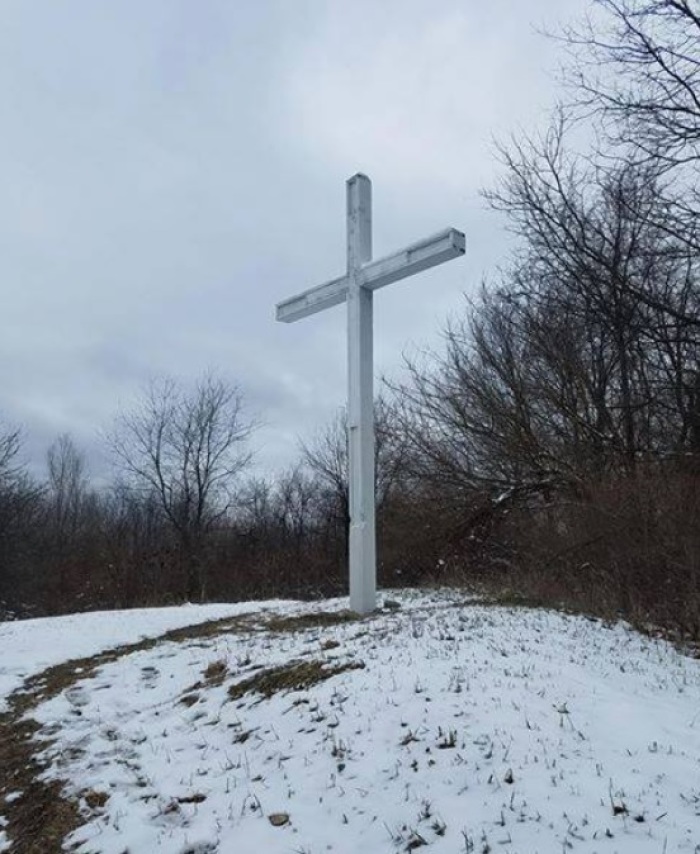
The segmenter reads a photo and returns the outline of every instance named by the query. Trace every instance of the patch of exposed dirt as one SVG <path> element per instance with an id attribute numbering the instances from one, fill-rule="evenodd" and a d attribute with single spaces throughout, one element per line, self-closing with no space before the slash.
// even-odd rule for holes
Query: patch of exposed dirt
<path id="1" fill-rule="evenodd" d="M 8 697 L 8 710 L 0 715 L 0 805 L 7 822 L 5 831 L 10 841 L 9 854 L 63 854 L 63 840 L 83 823 L 78 800 L 67 796 L 63 790 L 66 784 L 59 781 L 46 782 L 39 779 L 50 763 L 36 755 L 53 743 L 50 737 L 40 737 L 40 725 L 26 716 L 41 703 L 55 697 L 75 684 L 94 677 L 98 669 L 121 658 L 169 642 L 181 642 L 240 632 L 256 625 L 247 614 L 168 631 L 157 637 L 115 647 L 95 656 L 64 662 L 31 677 Z M 6 796 L 12 792 L 20 794 L 8 801 Z"/>
<path id="2" fill-rule="evenodd" d="M 20 720 L 21 714 L 16 715 L 16 707 L 11 707 L 10 711 L 0 715 L 0 767 L 3 771 L 0 783 L 0 803 L 8 824 L 5 830 L 11 841 L 9 851 L 13 854 L 51 854 L 62 851 L 62 839 L 82 823 L 77 803 L 62 797 L 62 783 L 56 781 L 48 783 L 38 779 L 47 766 L 34 756 L 37 746 L 34 738 L 40 727 L 36 722 L 29 720 Z M 8 803 L 5 798 L 9 792 L 21 792 Z"/>
<path id="3" fill-rule="evenodd" d="M 63 791 L 68 781 L 42 781 L 40 777 L 50 764 L 36 754 L 52 745 L 52 741 L 36 722 L 26 717 L 38 705 L 57 696 L 77 683 L 93 678 L 100 668 L 126 656 L 170 642 L 189 642 L 260 628 L 270 632 L 285 633 L 349 623 L 360 619 L 353 611 L 321 612 L 293 617 L 273 617 L 262 623 L 256 613 L 216 620 L 172 630 L 157 637 L 119 646 L 93 656 L 64 662 L 31 677 L 8 698 L 8 711 L 0 715 L 0 805 L 8 823 L 5 830 L 10 842 L 8 854 L 63 854 L 63 840 L 83 823 L 80 801 Z M 290 663 L 282 667 L 262 671 L 229 688 L 229 696 L 235 700 L 250 692 L 257 692 L 267 697 L 282 691 L 302 690 L 349 669 L 364 667 L 363 663 L 353 662 L 340 665 L 329 665 L 320 661 Z M 228 674 L 225 662 L 214 662 L 204 672 L 204 686 L 221 685 Z M 6 797 L 11 792 L 21 793 L 7 802 Z"/>

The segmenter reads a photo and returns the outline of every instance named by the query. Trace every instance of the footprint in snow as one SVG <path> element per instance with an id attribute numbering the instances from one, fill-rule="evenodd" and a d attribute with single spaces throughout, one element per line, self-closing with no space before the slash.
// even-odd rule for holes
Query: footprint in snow
<path id="1" fill-rule="evenodd" d="M 87 705 L 89 702 L 89 695 L 82 686 L 77 685 L 69 687 L 65 692 L 66 699 L 75 709 Z"/>
<path id="2" fill-rule="evenodd" d="M 160 674 L 158 668 L 151 666 L 148 666 L 141 668 L 141 678 L 146 688 L 154 688 Z"/>

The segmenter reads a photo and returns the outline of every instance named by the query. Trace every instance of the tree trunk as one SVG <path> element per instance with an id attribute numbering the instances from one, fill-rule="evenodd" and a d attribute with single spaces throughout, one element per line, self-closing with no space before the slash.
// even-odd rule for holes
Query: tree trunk
<path id="1" fill-rule="evenodd" d="M 203 545 L 199 537 L 192 538 L 188 537 L 183 539 L 183 556 L 186 580 L 186 601 L 202 603 L 205 599 L 204 563 L 203 558 Z"/>

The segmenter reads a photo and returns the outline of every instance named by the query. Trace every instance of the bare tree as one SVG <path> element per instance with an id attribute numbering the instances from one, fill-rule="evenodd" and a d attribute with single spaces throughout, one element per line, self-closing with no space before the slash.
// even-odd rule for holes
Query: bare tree
<path id="1" fill-rule="evenodd" d="M 22 430 L 15 428 L 0 428 L 0 598 L 18 604 L 29 591 L 34 593 L 38 583 L 36 569 L 32 561 L 38 539 L 36 535 L 41 505 L 42 490 L 28 475 L 19 459 L 22 446 Z"/>
<path id="2" fill-rule="evenodd" d="M 506 169 L 502 182 L 486 198 L 505 215 L 521 243 L 497 287 L 487 289 L 475 300 L 466 319 L 452 323 L 446 331 L 446 348 L 429 365 L 409 364 L 410 380 L 398 389 L 411 466 L 422 483 L 443 484 L 450 503 L 469 507 L 480 490 L 501 503 L 499 497 L 580 489 L 590 476 L 608 471 L 633 472 L 639 460 L 690 450 L 697 434 L 697 394 L 694 384 L 700 362 L 700 329 L 695 318 L 699 297 L 697 259 L 686 244 L 658 225 L 666 204 L 659 197 L 653 164 L 620 163 L 605 168 L 568 156 L 564 144 L 565 123 L 558 123 L 539 141 L 517 140 L 503 153 Z"/>
<path id="3" fill-rule="evenodd" d="M 278 477 L 276 501 L 278 520 L 286 535 L 291 540 L 298 560 L 301 556 L 304 548 L 308 543 L 313 525 L 316 520 L 315 510 L 318 499 L 316 485 L 301 466 L 296 466 Z"/>
<path id="4" fill-rule="evenodd" d="M 69 434 L 63 434 L 48 448 L 47 457 L 50 515 L 59 543 L 64 545 L 77 531 L 88 488 L 87 464 L 84 455 L 77 449 Z"/>
<path id="5" fill-rule="evenodd" d="M 613 157 L 629 163 L 633 160 L 644 163 L 665 176 L 664 185 L 657 185 L 656 192 L 665 196 L 665 205 L 656 204 L 650 212 L 656 219 L 657 226 L 683 242 L 697 254 L 700 249 L 698 167 L 700 163 L 700 11 L 695 0 L 594 0 L 593 10 L 582 25 L 564 30 L 563 40 L 570 54 L 564 76 L 573 94 L 574 110 L 588 124 L 593 121 L 606 148 L 605 158 Z"/>
<path id="6" fill-rule="evenodd" d="M 21 430 L 17 428 L 5 428 L 0 434 L 0 484 L 10 481 L 15 477 L 19 470 L 17 463 L 17 459 L 21 446 Z"/>
<path id="7" fill-rule="evenodd" d="M 330 500 L 331 511 L 336 521 L 341 524 L 345 539 L 346 549 L 350 523 L 349 510 L 349 486 L 346 412 L 342 409 L 332 421 L 316 434 L 311 441 L 301 443 L 302 460 L 326 488 Z"/>
<path id="8" fill-rule="evenodd" d="M 337 516 L 343 521 L 346 537 L 349 530 L 349 501 L 347 415 L 343 409 L 310 443 L 301 442 L 302 457 L 307 466 L 316 474 L 330 491 L 335 503 Z M 396 430 L 392 409 L 382 396 L 376 399 L 374 408 L 375 426 L 375 488 L 379 512 L 389 499 L 400 477 L 402 466 L 402 446 L 400 440 L 400 433 Z"/>
<path id="9" fill-rule="evenodd" d="M 190 393 L 171 380 L 152 383 L 139 407 L 120 416 L 110 444 L 123 471 L 138 490 L 157 497 L 164 516 L 177 538 L 186 567 L 186 596 L 192 600 L 205 597 L 204 547 L 208 534 L 230 507 L 235 480 L 251 459 L 246 440 L 252 435 L 253 423 L 244 415 L 242 394 L 239 389 L 207 374 Z"/>
<path id="10" fill-rule="evenodd" d="M 600 112 L 611 140 L 636 150 L 671 167 L 700 160 L 700 11 L 695 0 L 596 0 L 594 12 L 583 25 L 566 31 L 565 40 L 574 51 L 574 61 L 569 70 L 569 77 L 575 88 L 577 98 L 585 108 Z"/>
<path id="11" fill-rule="evenodd" d="M 556 327 L 558 317 L 566 317 L 570 327 L 587 330 L 589 375 L 599 431 L 614 442 L 633 467 L 636 454 L 650 447 L 681 447 L 683 442 L 678 434 L 688 434 L 687 383 L 697 369 L 700 295 L 697 253 L 667 225 L 668 206 L 659 187 L 659 173 L 653 163 L 618 162 L 613 168 L 582 162 L 567 154 L 564 144 L 564 124 L 559 123 L 540 142 L 518 141 L 503 153 L 507 172 L 500 186 L 486 195 L 490 202 L 508 215 L 511 227 L 523 240 L 507 289 L 509 299 L 537 305 Z M 665 408 L 669 418 L 661 418 Z"/>

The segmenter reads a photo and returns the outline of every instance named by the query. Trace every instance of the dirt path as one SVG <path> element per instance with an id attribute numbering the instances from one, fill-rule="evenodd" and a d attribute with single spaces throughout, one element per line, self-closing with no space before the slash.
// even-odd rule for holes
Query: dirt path
<path id="1" fill-rule="evenodd" d="M 180 643 L 230 634 L 260 630 L 282 634 L 357 620 L 357 616 L 347 611 L 334 612 L 318 612 L 293 616 L 271 616 L 263 620 L 254 612 L 175 629 L 156 637 L 115 647 L 93 656 L 71 660 L 51 667 L 31 677 L 8 697 L 8 710 L 0 715 L 0 810 L 8 822 L 5 830 L 11 844 L 6 854 L 60 854 L 64 851 L 63 840 L 84 823 L 77 799 L 69 797 L 65 791 L 69 781 L 44 781 L 40 778 L 49 764 L 37 755 L 52 744 L 51 733 L 31 718 L 32 711 L 42 703 L 53 698 L 77 683 L 93 678 L 101 667 L 138 652 L 149 650 L 163 643 Z M 81 793 L 89 805 L 91 793 Z"/>
<path id="2" fill-rule="evenodd" d="M 187 641 L 251 629 L 254 625 L 250 615 L 241 615 L 169 631 L 158 637 L 116 647 L 90 657 L 70 660 L 49 668 L 30 678 L 8 697 L 8 710 L 0 715 L 0 804 L 8 823 L 5 829 L 10 841 L 9 854 L 60 854 L 64 838 L 83 823 L 77 801 L 66 796 L 63 790 L 66 785 L 58 781 L 44 782 L 40 778 L 47 765 L 36 755 L 51 744 L 51 738 L 30 715 L 39 704 L 56 696 L 76 683 L 92 678 L 100 667 L 137 652 L 149 650 L 162 643 Z"/>

